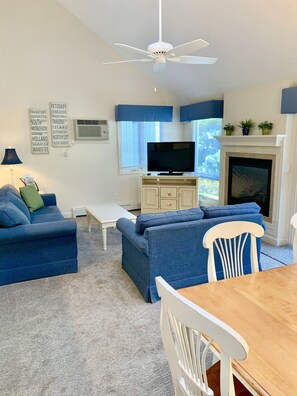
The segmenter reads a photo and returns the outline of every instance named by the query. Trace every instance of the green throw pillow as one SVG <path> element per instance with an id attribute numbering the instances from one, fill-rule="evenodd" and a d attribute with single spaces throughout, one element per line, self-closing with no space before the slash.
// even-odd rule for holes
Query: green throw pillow
<path id="1" fill-rule="evenodd" d="M 28 207 L 30 212 L 32 212 L 44 206 L 44 203 L 40 195 L 37 191 L 35 187 L 36 186 L 30 185 L 28 186 L 20 187 L 20 193 L 24 201 Z"/>

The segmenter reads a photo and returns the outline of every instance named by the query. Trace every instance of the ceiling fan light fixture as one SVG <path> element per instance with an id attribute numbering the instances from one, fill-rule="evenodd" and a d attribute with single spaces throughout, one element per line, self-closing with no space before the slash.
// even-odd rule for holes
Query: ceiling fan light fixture
<path id="1" fill-rule="evenodd" d="M 160 72 L 164 70 L 166 65 L 166 59 L 165 62 L 161 62 L 155 61 L 153 65 L 153 71 L 156 72 Z"/>

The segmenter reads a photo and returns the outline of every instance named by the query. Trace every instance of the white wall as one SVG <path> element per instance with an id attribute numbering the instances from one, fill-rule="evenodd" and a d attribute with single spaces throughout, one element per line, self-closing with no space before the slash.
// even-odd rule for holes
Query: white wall
<path id="1" fill-rule="evenodd" d="M 23 165 L 15 166 L 15 177 L 17 186 L 22 184 L 17 180 L 25 173 L 29 173 L 37 179 L 43 191 L 56 193 L 61 210 L 68 215 L 72 207 L 81 206 L 90 203 L 113 201 L 118 193 L 118 202 L 135 202 L 140 201 L 139 176 L 119 176 L 118 171 L 117 142 L 116 124 L 114 120 L 114 107 L 118 104 L 155 104 L 174 105 L 170 98 L 158 88 L 154 91 L 155 84 L 130 65 L 102 65 L 103 62 L 114 58 L 114 52 L 91 32 L 81 25 L 77 20 L 53 0 L 7 0 L 1 2 L 0 23 L 0 45 L 1 49 L 0 68 L 1 73 L 0 86 L 0 159 L 4 154 L 4 148 L 8 146 L 15 147 Z M 76 143 L 69 150 L 69 159 L 65 159 L 64 154 L 65 149 L 50 147 L 50 155 L 31 155 L 28 108 L 48 108 L 50 101 L 67 102 L 69 118 L 88 118 L 92 117 L 110 120 L 110 141 L 106 143 Z M 180 134 L 179 122 L 166 124 L 166 136 L 177 138 Z M 3 166 L 0 169 L 0 185 L 10 182 L 9 169 Z"/>
<path id="2" fill-rule="evenodd" d="M 224 124 L 229 122 L 237 125 L 242 119 L 249 118 L 253 119 L 257 124 L 262 121 L 267 120 L 275 124 L 271 132 L 273 134 L 285 135 L 283 154 L 283 163 L 280 172 L 280 182 L 278 202 L 274 202 L 274 208 L 277 214 L 277 219 L 278 227 L 275 234 L 275 244 L 287 244 L 291 239 L 289 221 L 296 207 L 296 176 L 297 172 L 296 151 L 296 116 L 288 116 L 280 113 L 281 103 L 282 89 L 294 85 L 288 81 L 279 81 L 269 85 L 261 86 L 235 91 L 225 93 L 224 98 Z M 262 134 L 256 126 L 250 133 L 252 135 Z M 237 127 L 234 134 L 241 135 L 241 129 Z M 223 192 L 223 185 L 219 190 Z"/>
<path id="3" fill-rule="evenodd" d="M 286 130 L 286 116 L 280 113 L 282 89 L 289 86 L 289 81 L 280 81 L 269 85 L 253 87 L 235 91 L 226 92 L 224 95 L 224 114 L 223 125 L 230 123 L 236 126 L 234 133 L 236 135 L 241 135 L 242 133 L 241 129 L 237 126 L 241 120 L 248 118 L 253 119 L 257 125 L 261 122 L 267 120 L 274 123 L 274 126 L 271 133 L 274 134 L 284 134 Z M 249 131 L 251 135 L 261 134 L 261 131 L 256 127 Z"/>

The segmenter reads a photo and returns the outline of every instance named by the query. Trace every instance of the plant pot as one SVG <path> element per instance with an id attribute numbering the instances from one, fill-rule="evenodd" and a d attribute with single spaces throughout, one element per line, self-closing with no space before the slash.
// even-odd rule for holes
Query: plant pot
<path id="1" fill-rule="evenodd" d="M 249 135 L 249 133 L 250 129 L 243 128 L 242 130 L 242 134 L 245 135 Z"/>
<path id="2" fill-rule="evenodd" d="M 227 130 L 226 132 L 226 136 L 231 136 L 233 132 L 234 131 L 231 131 Z"/>
<path id="3" fill-rule="evenodd" d="M 269 135 L 271 130 L 267 128 L 263 128 L 262 131 L 262 135 Z"/>

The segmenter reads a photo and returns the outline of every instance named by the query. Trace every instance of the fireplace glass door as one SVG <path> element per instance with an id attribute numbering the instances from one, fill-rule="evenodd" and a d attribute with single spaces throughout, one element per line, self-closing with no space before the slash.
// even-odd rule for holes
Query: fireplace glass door
<path id="1" fill-rule="evenodd" d="M 264 216 L 269 217 L 269 213 L 271 193 L 271 183 L 272 161 L 271 159 L 248 158 L 242 157 L 233 157 L 229 156 L 228 190 L 227 201 L 228 204 L 235 204 L 249 202 L 256 202 L 261 208 L 261 212 Z"/>

